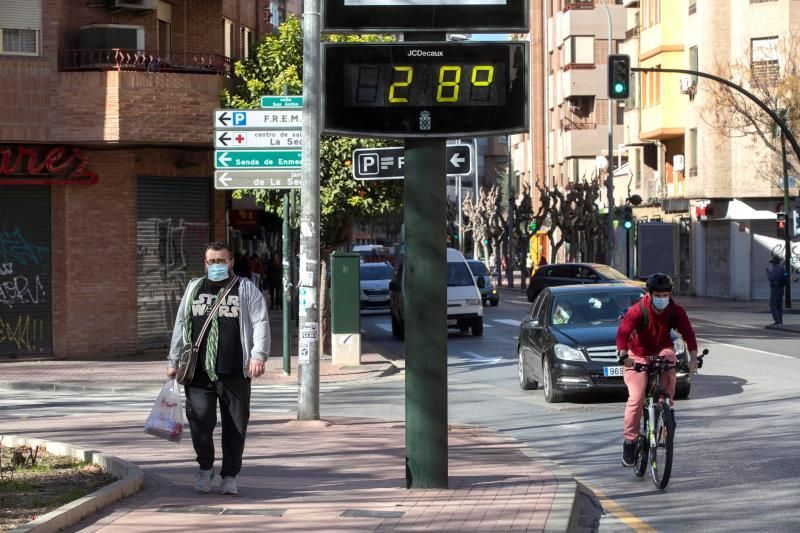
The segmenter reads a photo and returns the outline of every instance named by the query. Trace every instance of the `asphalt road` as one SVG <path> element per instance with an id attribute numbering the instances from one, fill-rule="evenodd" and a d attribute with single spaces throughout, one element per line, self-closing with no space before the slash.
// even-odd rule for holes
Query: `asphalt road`
<path id="1" fill-rule="evenodd" d="M 544 457 L 561 465 L 595 494 L 605 511 L 597 526 L 600 531 L 656 530 L 661 531 L 800 531 L 800 463 L 795 448 L 800 430 L 794 423 L 800 413 L 798 381 L 800 363 L 796 335 L 766 331 L 760 324 L 717 324 L 713 308 L 692 313 L 701 346 L 712 351 L 694 384 L 691 399 L 678 402 L 675 463 L 670 484 L 664 492 L 656 489 L 649 477 L 635 478 L 631 470 L 620 466 L 624 396 L 579 399 L 558 404 L 546 404 L 541 391 L 523 391 L 518 388 L 516 373 L 516 341 L 519 321 L 529 305 L 523 296 L 505 294 L 498 308 L 485 308 L 486 331 L 481 339 L 453 332 L 448 341 L 449 421 L 489 426 L 529 444 Z M 327 396 L 322 405 L 323 414 L 345 410 L 352 415 L 403 418 L 403 383 L 399 382 L 369 386 L 369 401 L 355 402 L 349 389 L 341 389 Z M 388 315 L 363 317 L 363 329 L 370 338 L 402 355 L 402 344 L 391 338 Z"/>

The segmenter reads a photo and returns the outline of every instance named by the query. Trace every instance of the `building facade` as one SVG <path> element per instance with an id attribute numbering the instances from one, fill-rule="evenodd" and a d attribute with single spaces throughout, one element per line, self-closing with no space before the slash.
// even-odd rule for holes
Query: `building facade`
<path id="1" fill-rule="evenodd" d="M 627 181 L 644 202 L 633 210 L 640 224 L 654 221 L 673 224 L 673 273 L 682 292 L 741 300 L 766 299 L 770 293 L 764 270 L 772 254 L 783 256 L 784 243 L 776 235 L 776 212 L 783 210 L 780 146 L 766 121 L 768 131 L 763 137 L 728 128 L 732 120 L 741 122 L 748 103 L 734 105 L 720 99 L 719 83 L 692 75 L 651 72 L 633 76 L 632 90 L 625 112 L 625 140 L 630 163 L 625 173 L 614 180 L 618 192 Z M 761 96 L 760 86 L 773 95 L 781 79 L 792 75 L 797 61 L 792 43 L 800 22 L 800 7 L 790 0 L 715 2 L 641 0 L 626 1 L 628 30 L 622 50 L 631 56 L 633 66 L 695 69 L 733 80 Z M 641 238 L 646 233 L 638 232 L 637 257 L 646 257 L 658 243 Z M 793 198 L 797 195 L 797 183 L 790 183 L 789 195 Z M 794 253 L 793 268 L 797 271 L 799 258 Z"/>
<path id="2" fill-rule="evenodd" d="M 213 189 L 212 115 L 220 105 L 220 90 L 232 85 L 232 61 L 248 55 L 261 35 L 274 29 L 270 21 L 278 11 L 265 0 L 117 0 L 90 2 L 79 0 L 6 0 L 0 16 L 0 96 L 4 105 L 0 114 L 0 355 L 40 354 L 61 357 L 126 354 L 167 345 L 179 298 L 188 279 L 203 272 L 203 252 L 206 241 L 226 237 L 229 195 Z"/>

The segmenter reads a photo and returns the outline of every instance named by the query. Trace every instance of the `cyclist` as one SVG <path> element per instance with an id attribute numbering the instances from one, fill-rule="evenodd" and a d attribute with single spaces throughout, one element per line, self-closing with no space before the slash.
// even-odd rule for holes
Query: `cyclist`
<path id="1" fill-rule="evenodd" d="M 634 462 L 635 444 L 639 434 L 647 377 L 647 372 L 635 372 L 634 363 L 647 363 L 647 357 L 654 354 L 674 362 L 676 358 L 670 330 L 676 328 L 685 341 L 690 354 L 689 367 L 691 374 L 697 374 L 697 343 L 694 331 L 684 309 L 671 298 L 673 283 L 668 275 L 658 272 L 648 277 L 646 284 L 647 292 L 638 303 L 631 306 L 626 313 L 618 329 L 616 341 L 620 363 L 626 367 L 623 375 L 628 391 L 628 398 L 624 420 L 624 438 L 622 460 L 623 466 L 632 466 Z M 663 389 L 673 399 L 675 391 L 675 369 L 662 374 L 661 382 Z"/>

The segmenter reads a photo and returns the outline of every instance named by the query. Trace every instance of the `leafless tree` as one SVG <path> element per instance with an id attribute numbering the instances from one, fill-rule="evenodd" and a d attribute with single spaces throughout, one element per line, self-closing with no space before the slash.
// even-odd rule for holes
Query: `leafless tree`
<path id="1" fill-rule="evenodd" d="M 800 122 L 800 38 L 790 35 L 777 39 L 777 44 L 751 50 L 751 43 L 745 43 L 739 61 L 716 62 L 713 73 L 747 89 L 779 115 L 783 113 L 788 126 L 794 133 Z M 760 140 L 772 155 L 760 163 L 764 168 L 761 174 L 776 187 L 783 189 L 781 137 L 772 118 L 754 102 L 737 91 L 722 84 L 704 80 L 702 88 L 705 99 L 703 115 L 711 126 L 730 138 L 750 138 Z M 788 167 L 790 173 L 796 175 L 800 172 L 800 164 L 791 149 L 787 145 Z"/>

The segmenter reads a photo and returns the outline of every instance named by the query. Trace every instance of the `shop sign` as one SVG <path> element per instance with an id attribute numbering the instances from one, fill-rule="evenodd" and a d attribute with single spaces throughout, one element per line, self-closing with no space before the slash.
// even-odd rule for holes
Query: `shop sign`
<path id="1" fill-rule="evenodd" d="M 78 148 L 62 146 L 53 147 L 49 146 L 0 145 L 0 185 L 63 185 L 72 184 L 91 185 L 98 181 L 98 175 L 87 170 L 89 159 L 87 155 Z"/>

